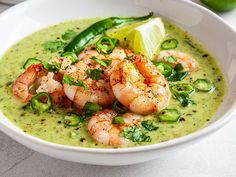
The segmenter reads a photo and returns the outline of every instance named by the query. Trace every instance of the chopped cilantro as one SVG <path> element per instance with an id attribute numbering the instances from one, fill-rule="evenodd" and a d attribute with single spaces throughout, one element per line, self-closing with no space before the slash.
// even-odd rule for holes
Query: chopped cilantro
<path id="1" fill-rule="evenodd" d="M 63 50 L 63 49 L 65 45 L 65 43 L 61 41 L 48 41 L 42 44 L 42 45 L 45 51 L 46 50 L 47 50 L 53 53 L 54 52 L 61 50 Z"/>
<path id="2" fill-rule="evenodd" d="M 142 121 L 141 124 L 145 129 L 149 131 L 153 131 L 158 129 L 158 127 L 153 125 L 153 122 L 150 120 L 144 120 L 146 121 Z"/>
<path id="3" fill-rule="evenodd" d="M 53 62 L 52 64 L 46 63 L 48 62 L 43 62 L 44 68 L 46 69 L 50 72 L 58 72 L 60 70 L 61 66 L 61 64 L 59 63 Z"/>
<path id="4" fill-rule="evenodd" d="M 126 138 L 134 142 L 150 142 L 151 140 L 150 136 L 147 136 L 144 131 L 141 127 L 127 127 L 124 129 L 123 136 Z"/>
<path id="5" fill-rule="evenodd" d="M 69 40 L 73 38 L 77 35 L 77 32 L 74 31 L 70 29 L 71 30 L 67 30 L 64 34 L 61 35 L 63 36 L 61 36 L 63 40 Z"/>
<path id="6" fill-rule="evenodd" d="M 84 84 L 84 82 L 80 80 L 75 81 L 71 80 L 73 79 L 71 78 L 67 75 L 65 74 L 63 77 L 63 83 L 71 85 L 83 87 L 84 89 L 88 89 L 87 88 Z"/>
<path id="7" fill-rule="evenodd" d="M 98 64 L 99 64 L 105 67 L 108 67 L 112 62 L 112 60 L 101 60 L 94 56 L 89 59 L 95 60 Z"/>
<path id="8" fill-rule="evenodd" d="M 93 80 L 99 80 L 101 77 L 104 71 L 100 69 L 88 69 L 86 72 L 88 76 L 89 77 Z"/>

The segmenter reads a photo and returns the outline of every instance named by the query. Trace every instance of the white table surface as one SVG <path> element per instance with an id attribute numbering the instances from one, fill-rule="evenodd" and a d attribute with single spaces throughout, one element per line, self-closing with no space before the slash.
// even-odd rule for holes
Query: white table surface
<path id="1" fill-rule="evenodd" d="M 16 142 L 0 131 L 0 177 L 145 177 L 222 177 L 236 177 L 236 118 L 219 131 L 197 144 L 187 148 L 183 152 L 179 152 L 174 155 L 167 157 L 140 164 L 120 167 L 107 167 L 79 164 L 55 159 L 33 151 Z M 225 20 L 236 28 L 236 10 L 225 14 L 220 14 Z M 10 6 L 4 5 L 0 5 L 0 13 Z M 198 0 L 193 1 L 198 2 Z"/>

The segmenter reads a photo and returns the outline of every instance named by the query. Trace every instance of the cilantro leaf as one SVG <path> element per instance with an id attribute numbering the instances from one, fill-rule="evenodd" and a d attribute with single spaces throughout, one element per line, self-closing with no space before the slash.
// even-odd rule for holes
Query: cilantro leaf
<path id="1" fill-rule="evenodd" d="M 104 71 L 100 69 L 88 69 L 86 72 L 88 76 L 89 77 L 93 80 L 99 80 L 101 77 Z"/>
<path id="2" fill-rule="evenodd" d="M 53 62 L 55 63 L 50 64 L 46 62 L 43 62 L 43 64 L 44 68 L 48 70 L 50 72 L 58 72 L 60 70 L 61 66 L 61 64 L 59 63 Z"/>
<path id="3" fill-rule="evenodd" d="M 189 96 L 183 93 L 174 93 L 174 97 L 180 102 L 183 107 L 191 106 L 192 105 L 196 103 L 192 100 L 191 100 Z"/>
<path id="4" fill-rule="evenodd" d="M 63 77 L 62 83 L 63 81 L 63 83 L 75 86 L 79 86 L 85 88 L 83 89 L 87 89 L 87 87 L 85 86 L 83 81 L 79 80 L 76 81 L 76 82 L 71 79 L 73 78 L 71 78 L 67 75 L 65 74 Z"/>
<path id="5" fill-rule="evenodd" d="M 150 136 L 147 136 L 141 127 L 127 127 L 124 129 L 123 136 L 126 138 L 134 142 L 150 142 L 151 140 Z"/>
<path id="6" fill-rule="evenodd" d="M 158 127 L 153 125 L 153 122 L 150 120 L 144 120 L 146 121 L 142 121 L 141 124 L 147 131 L 153 131 L 158 129 Z"/>
<path id="7" fill-rule="evenodd" d="M 63 40 L 69 40 L 73 38 L 77 35 L 77 32 L 76 32 L 72 30 L 68 30 L 63 34 L 61 36 Z"/>
<path id="8" fill-rule="evenodd" d="M 63 50 L 63 49 L 65 45 L 65 43 L 61 41 L 48 41 L 42 44 L 42 45 L 45 51 L 46 50 L 47 50 L 53 53 L 54 52 L 61 50 Z"/>
<path id="9" fill-rule="evenodd" d="M 99 64 L 105 67 L 108 67 L 112 62 L 112 60 L 101 60 L 94 56 L 89 59 L 95 60 L 98 64 Z"/>

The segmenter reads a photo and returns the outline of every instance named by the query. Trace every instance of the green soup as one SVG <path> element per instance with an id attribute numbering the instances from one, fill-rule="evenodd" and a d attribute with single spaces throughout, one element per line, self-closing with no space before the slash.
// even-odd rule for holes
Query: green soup
<path id="1" fill-rule="evenodd" d="M 87 122 L 82 123 L 75 127 L 66 126 L 63 122 L 64 109 L 55 107 L 53 110 L 40 114 L 33 113 L 28 106 L 18 101 L 12 94 L 12 84 L 16 79 L 24 70 L 22 67 L 25 61 L 31 57 L 36 57 L 44 61 L 47 61 L 59 56 L 60 52 L 52 53 L 43 49 L 42 44 L 46 41 L 57 40 L 61 39 L 61 35 L 70 29 L 79 32 L 87 27 L 99 19 L 86 19 L 80 20 L 67 21 L 41 30 L 30 35 L 17 43 L 8 50 L 3 57 L 0 62 L 0 110 L 6 117 L 25 132 L 29 134 L 44 140 L 60 144 L 95 148 L 93 147 L 105 148 L 110 146 L 97 143 L 93 140 L 87 130 Z M 178 28 L 169 22 L 165 21 L 166 38 L 174 38 L 178 40 L 179 44 L 175 50 L 187 53 L 198 62 L 198 70 L 189 74 L 184 80 L 174 83 L 193 83 L 196 79 L 203 78 L 211 80 L 215 86 L 215 91 L 210 93 L 196 92 L 191 98 L 195 103 L 190 106 L 184 107 L 172 96 L 168 109 L 177 109 L 181 114 L 179 121 L 174 123 L 160 122 L 157 115 L 153 115 L 143 116 L 143 120 L 152 120 L 153 124 L 159 128 L 153 131 L 147 131 L 146 134 L 151 137 L 151 142 L 132 142 L 126 146 L 135 146 L 158 143 L 166 141 L 189 134 L 207 125 L 223 101 L 226 88 L 224 79 L 221 71 L 214 58 L 207 52 L 203 48 L 200 44 L 187 33 Z M 116 36 L 118 30 L 124 31 L 124 33 L 130 28 L 136 25 L 127 25 L 118 29 L 109 30 L 109 36 Z"/>

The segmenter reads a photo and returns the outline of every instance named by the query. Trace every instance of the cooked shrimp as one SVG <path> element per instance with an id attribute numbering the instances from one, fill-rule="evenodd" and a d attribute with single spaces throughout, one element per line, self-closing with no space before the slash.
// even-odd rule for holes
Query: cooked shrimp
<path id="1" fill-rule="evenodd" d="M 111 65 L 109 65 L 105 70 L 104 72 L 109 78 L 111 73 L 112 72 L 115 65 L 122 61 L 127 57 L 134 54 L 129 49 L 125 49 L 119 46 L 115 47 L 112 53 L 104 55 L 98 53 L 98 52 L 95 47 L 95 45 L 90 45 L 78 56 L 79 60 L 87 61 L 89 62 L 91 57 L 95 57 L 102 60 L 111 59 L 112 61 Z"/>
<path id="2" fill-rule="evenodd" d="M 132 111 L 139 114 L 147 114 L 160 111 L 168 106 L 171 94 L 168 83 L 164 77 L 156 68 L 151 62 L 140 55 L 136 55 L 133 57 L 133 61 L 129 61 L 125 60 L 116 65 L 111 75 L 110 79 L 110 83 L 112 87 L 113 92 L 115 96 L 121 103 Z"/>
<path id="3" fill-rule="evenodd" d="M 128 50 L 124 49 L 123 48 L 118 46 L 119 47 L 115 47 L 115 48 L 112 52 L 112 53 L 104 55 L 103 54 L 99 54 L 97 50 L 96 49 L 95 45 L 91 45 L 89 46 L 78 56 L 79 60 L 88 60 L 92 57 L 97 57 L 99 59 L 117 59 L 115 58 L 123 59 L 128 56 L 127 55 Z"/>
<path id="4" fill-rule="evenodd" d="M 38 93 L 42 92 L 46 92 L 50 94 L 52 98 L 54 104 L 61 105 L 67 105 L 65 106 L 71 105 L 69 101 L 66 97 L 63 88 L 62 84 L 58 81 L 54 79 L 54 73 L 50 72 L 47 73 L 42 64 L 33 64 L 27 68 L 25 72 L 18 77 L 13 86 L 13 93 L 20 101 L 28 103 L 32 97 L 33 96 Z M 37 88 L 34 94 L 29 91 L 34 84 Z"/>
<path id="5" fill-rule="evenodd" d="M 84 50 L 78 57 L 80 61 L 74 65 L 68 67 L 65 74 L 72 78 L 74 80 L 81 80 L 85 85 L 88 89 L 78 86 L 72 86 L 64 83 L 64 89 L 65 93 L 70 100 L 73 101 L 78 108 L 82 109 L 86 102 L 92 102 L 100 104 L 103 106 L 109 106 L 113 102 L 115 98 L 110 85 L 110 80 L 109 80 L 111 72 L 112 72 L 115 65 L 122 61 L 127 55 L 126 54 L 128 51 L 120 47 L 116 47 L 111 54 L 107 55 L 103 55 L 98 53 L 94 45 L 91 45 Z M 88 77 L 87 71 L 91 69 L 99 69 L 103 71 L 102 77 L 97 80 L 93 80 Z M 101 60 L 112 60 L 112 63 L 107 67 L 102 66 L 95 61 L 90 58 L 95 57 Z"/>
<path id="6" fill-rule="evenodd" d="M 129 140 L 124 138 L 125 137 L 120 136 L 120 134 L 125 127 L 137 125 L 141 120 L 141 116 L 136 114 L 130 113 L 126 113 L 122 115 L 123 120 L 124 118 L 125 124 L 120 125 L 116 125 L 112 124 L 112 121 L 115 116 L 117 116 L 117 114 L 114 110 L 106 109 L 99 112 L 98 112 L 93 116 L 91 118 L 88 123 L 88 130 L 92 137 L 95 141 L 101 143 L 115 147 L 117 147 L 125 145 L 129 143 Z"/>
<path id="7" fill-rule="evenodd" d="M 48 72 L 48 74 L 40 79 L 40 84 L 36 91 L 36 93 L 45 92 L 49 93 L 52 99 L 53 103 L 60 106 L 64 106 L 68 108 L 71 107 L 71 102 L 66 96 L 64 92 L 63 86 L 62 86 L 61 82 L 56 80 L 54 77 L 59 78 L 52 72 Z"/>
<path id="8" fill-rule="evenodd" d="M 34 83 L 35 83 L 37 79 L 45 75 L 46 74 L 46 70 L 44 68 L 42 64 L 34 64 L 30 66 L 29 66 L 26 71 L 19 76 L 14 83 L 13 86 L 12 91 L 13 89 L 13 93 L 20 101 L 24 102 L 28 102 L 31 98 L 34 95 L 30 93 L 30 89 Z"/>
<path id="9" fill-rule="evenodd" d="M 110 85 L 109 80 L 103 73 L 102 77 L 97 80 L 94 80 L 88 76 L 87 71 L 90 69 L 99 69 L 103 70 L 104 68 L 95 63 L 92 60 L 88 62 L 82 61 L 80 61 L 74 65 L 68 67 L 65 74 L 67 75 L 75 81 L 79 80 L 83 82 L 86 88 L 78 86 L 68 85 L 70 84 L 64 84 L 64 89 L 65 93 L 70 100 L 73 101 L 78 108 L 82 109 L 86 102 L 92 102 L 97 103 L 103 106 L 107 106 L 111 104 L 114 100 L 115 99 Z"/>
<path id="10" fill-rule="evenodd" d="M 181 63 L 183 65 L 184 69 L 184 71 L 192 71 L 196 70 L 197 66 L 197 62 L 187 54 L 185 53 L 180 52 L 171 50 L 164 50 L 166 51 L 161 51 L 158 57 L 158 60 L 161 61 L 165 60 L 165 57 L 169 57 L 173 56 L 176 61 L 173 64 L 172 62 L 173 67 L 177 65 L 179 63 Z"/>

